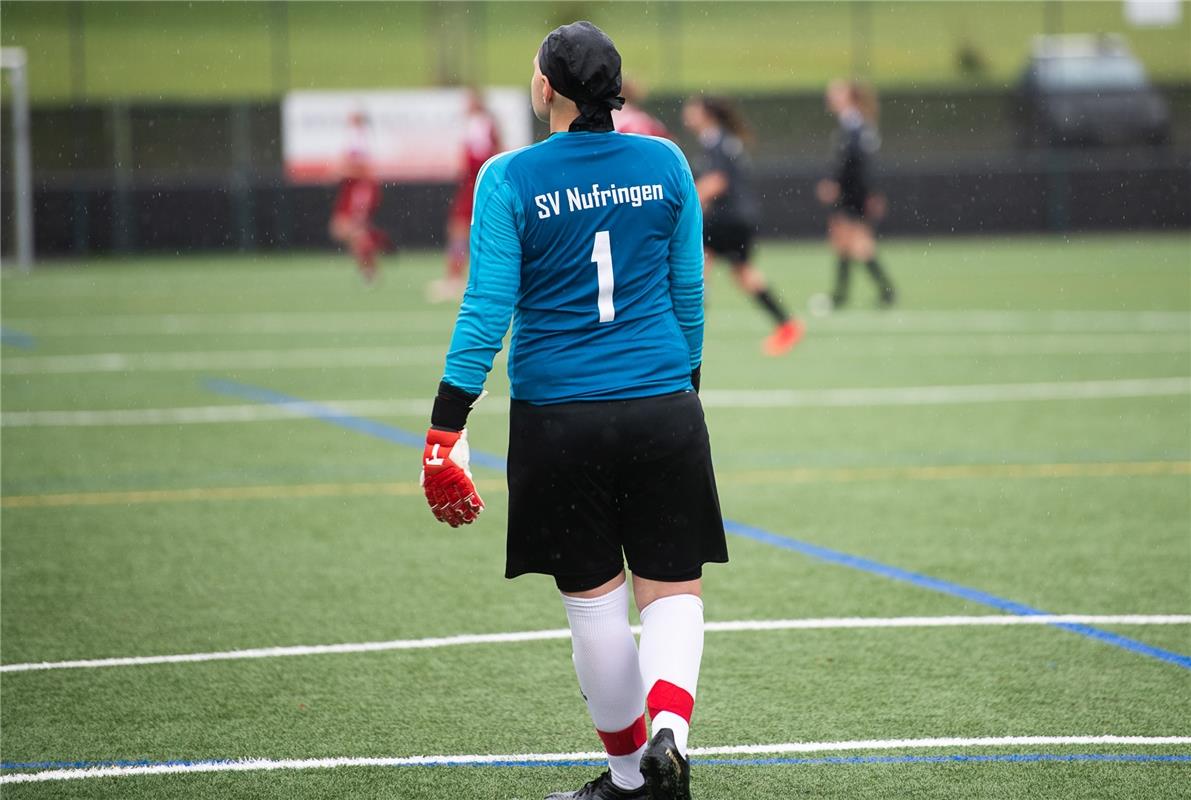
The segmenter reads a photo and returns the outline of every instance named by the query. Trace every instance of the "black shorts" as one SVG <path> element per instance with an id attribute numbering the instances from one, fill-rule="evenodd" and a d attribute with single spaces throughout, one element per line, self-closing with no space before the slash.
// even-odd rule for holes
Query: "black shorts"
<path id="1" fill-rule="evenodd" d="M 867 195 L 848 194 L 846 193 L 841 195 L 834 205 L 833 210 L 834 213 L 844 215 L 851 219 L 864 222 L 866 214 Z"/>
<path id="2" fill-rule="evenodd" d="M 685 392 L 638 399 L 537 406 L 516 400 L 511 404 L 508 462 L 509 508 L 506 578 L 528 573 L 552 574 L 561 591 L 580 592 L 602 585 L 623 571 L 625 559 L 634 576 L 671 582 L 699 579 L 704 563 L 729 560 L 703 411 L 696 393 Z"/>
<path id="3" fill-rule="evenodd" d="M 742 220 L 722 219 L 710 219 L 705 222 L 704 231 L 705 248 L 714 254 L 728 260 L 732 266 L 737 267 L 749 262 L 753 246 L 754 230 L 752 225 Z"/>

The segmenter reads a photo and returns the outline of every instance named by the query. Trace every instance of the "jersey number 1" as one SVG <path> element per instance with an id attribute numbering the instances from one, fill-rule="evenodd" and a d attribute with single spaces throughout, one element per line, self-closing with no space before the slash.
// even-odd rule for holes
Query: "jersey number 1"
<path id="1" fill-rule="evenodd" d="M 591 259 L 597 266 L 598 294 L 597 304 L 599 313 L 599 323 L 612 322 L 615 318 L 615 309 L 613 299 L 614 282 L 612 257 L 610 243 L 610 234 L 607 230 L 596 232 Z"/>

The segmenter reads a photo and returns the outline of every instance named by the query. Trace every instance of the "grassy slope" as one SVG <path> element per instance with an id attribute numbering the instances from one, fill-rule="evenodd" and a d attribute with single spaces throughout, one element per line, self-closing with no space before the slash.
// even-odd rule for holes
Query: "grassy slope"
<path id="1" fill-rule="evenodd" d="M 1186 476 L 790 482 L 788 468 L 1167 460 L 1191 459 L 1191 410 L 1187 397 L 889 408 L 709 410 L 725 512 L 750 524 L 977 587 L 1057 613 L 1187 613 L 1191 490 Z M 545 580 L 501 580 L 503 494 L 493 489 L 483 524 L 453 533 L 432 525 L 416 494 L 20 509 L 3 511 L 3 662 L 561 627 L 565 620 Z M 575 694 L 565 641 L 414 652 L 14 675 L 3 680 L 3 759 L 187 758 L 592 750 L 595 744 Z M 1185 671 L 1064 632 L 1042 628 L 709 634 L 696 731 L 697 744 L 955 735 L 1184 734 L 1191 693 Z M 438 258 L 411 256 L 388 272 L 382 288 L 363 293 L 339 258 L 182 260 L 59 267 L 3 280 L 4 324 L 36 336 L 36 350 L 4 349 L 5 359 L 47 354 L 337 346 L 442 347 L 452 313 L 425 313 L 419 295 Z M 1037 344 L 1045 317 L 1027 318 L 1033 333 L 889 333 L 890 319 L 858 313 L 815 323 L 806 343 L 787 361 L 767 362 L 755 351 L 763 320 L 717 275 L 709 324 L 707 388 L 883 386 L 1183 376 L 1191 374 L 1185 327 L 1140 336 L 1138 352 L 1100 353 L 1119 338 L 1109 330 L 1085 332 L 1087 351 L 1027 355 L 989 352 L 992 343 Z M 315 421 L 129 428 L 4 428 L 3 494 L 409 480 L 417 465 L 412 451 Z M 890 243 L 886 258 L 903 287 L 907 310 L 1190 310 L 1185 237 Z M 1186 765 L 988 764 L 705 768 L 698 774 L 698 797 L 753 798 L 766 791 L 794 797 L 1178 797 Z M 710 619 L 987 613 L 988 609 L 734 538 L 732 566 L 707 571 Z M 530 797 L 584 778 L 589 768 L 531 770 L 358 770 L 97 781 L 10 789 L 21 797 L 190 796 Z M 204 390 L 200 372 L 3 376 L 4 410 L 164 407 L 239 402 Z M 166 312 L 393 311 L 383 330 L 337 334 L 93 335 L 84 332 L 92 315 Z M 313 398 L 420 398 L 434 385 L 439 368 L 424 364 L 397 368 L 243 370 L 212 373 Z M 829 259 L 817 247 L 769 245 L 760 262 L 792 299 L 822 287 Z M 1182 653 L 1191 650 L 1186 626 L 1117 631 Z M 472 424 L 476 448 L 502 453 L 505 421 L 490 412 Z M 425 420 L 411 415 L 386 421 L 415 431 Z"/>
<path id="2" fill-rule="evenodd" d="M 853 29 L 869 30 L 868 71 L 883 86 L 954 85 L 966 80 L 956 67 L 959 47 L 970 46 L 987 65 L 983 80 L 994 84 L 1017 77 L 1033 36 L 1048 28 L 1044 2 L 905 2 L 872 4 L 866 21 L 848 4 L 816 2 L 756 3 L 498 3 L 452 6 L 424 3 L 288 3 L 285 22 L 272 8 L 253 3 L 203 4 L 84 3 L 80 11 L 83 28 L 82 92 L 86 98 L 197 99 L 268 97 L 291 88 L 361 88 L 422 85 L 461 79 L 496 85 L 523 85 L 529 58 L 548 29 L 583 16 L 606 28 L 618 43 L 634 76 L 655 88 L 671 90 L 816 88 L 853 67 Z M 27 47 L 31 54 L 31 87 L 35 100 L 62 101 L 72 95 L 71 10 L 63 5 L 8 1 L 2 9 L 3 43 Z M 1058 30 L 1074 33 L 1122 32 L 1156 79 L 1185 81 L 1191 78 L 1191 64 L 1185 46 L 1191 27 L 1191 14 L 1173 28 L 1134 29 L 1125 22 L 1121 3 L 1064 2 Z M 274 29 L 288 29 L 288 38 L 275 37 Z"/>

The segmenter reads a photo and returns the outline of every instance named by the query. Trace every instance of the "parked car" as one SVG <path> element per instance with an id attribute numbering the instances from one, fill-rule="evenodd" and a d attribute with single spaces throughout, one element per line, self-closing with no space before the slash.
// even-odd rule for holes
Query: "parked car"
<path id="1" fill-rule="evenodd" d="M 1064 35 L 1036 37 L 1031 58 L 1018 85 L 1014 100 L 1019 144 L 1029 147 L 1049 146 L 1160 145 L 1170 142 L 1171 116 L 1169 104 L 1150 82 L 1143 66 L 1119 36 Z"/>

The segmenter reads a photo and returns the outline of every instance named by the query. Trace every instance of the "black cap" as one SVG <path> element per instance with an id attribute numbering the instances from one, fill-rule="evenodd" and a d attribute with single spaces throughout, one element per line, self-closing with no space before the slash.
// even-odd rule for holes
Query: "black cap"
<path id="1" fill-rule="evenodd" d="M 591 22 L 579 21 L 555 29 L 544 39 L 538 54 L 539 68 L 556 91 L 576 103 L 581 115 L 570 127 L 571 131 L 582 130 L 608 131 L 613 129 L 611 111 L 623 107 L 624 99 L 620 96 L 621 86 L 621 57 L 614 44 L 608 36 Z"/>

